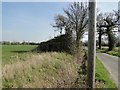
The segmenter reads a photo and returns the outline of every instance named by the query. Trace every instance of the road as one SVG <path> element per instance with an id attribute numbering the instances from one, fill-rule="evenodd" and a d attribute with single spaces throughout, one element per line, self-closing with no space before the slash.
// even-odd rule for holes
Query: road
<path id="1" fill-rule="evenodd" d="M 113 79 L 117 86 L 118 86 L 118 76 L 119 74 L 120 76 L 120 71 L 118 75 L 118 62 L 118 60 L 120 64 L 120 58 L 116 57 L 117 56 L 112 56 L 105 53 L 98 53 L 96 54 L 99 60 L 101 60 L 101 61 L 109 72 L 111 76 L 112 80 Z"/>

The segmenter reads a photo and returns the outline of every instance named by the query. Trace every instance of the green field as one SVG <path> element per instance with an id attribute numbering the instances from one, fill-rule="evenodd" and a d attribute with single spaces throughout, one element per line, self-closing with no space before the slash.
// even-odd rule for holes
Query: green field
<path id="1" fill-rule="evenodd" d="M 79 76 L 78 75 L 78 70 L 79 64 L 74 61 L 74 59 L 72 55 L 66 53 L 60 52 L 51 52 L 37 53 L 29 52 L 34 48 L 38 46 L 32 45 L 3 45 L 2 47 L 2 51 L 3 69 L 3 76 L 2 80 L 3 86 L 4 88 L 8 87 L 10 88 L 14 87 L 29 88 L 44 88 L 48 87 L 51 88 L 66 87 L 70 88 Z M 96 62 L 96 75 L 95 73 L 96 79 L 96 87 L 99 88 L 115 88 L 116 86 L 110 78 L 110 76 L 108 72 L 100 61 L 100 60 L 97 59 Z"/>
<path id="2" fill-rule="evenodd" d="M 36 47 L 38 46 L 36 45 L 2 45 L 2 64 L 10 63 L 14 61 L 14 59 L 18 58 L 17 57 L 21 58 L 25 57 L 25 53 L 28 52 L 29 52 Z"/>

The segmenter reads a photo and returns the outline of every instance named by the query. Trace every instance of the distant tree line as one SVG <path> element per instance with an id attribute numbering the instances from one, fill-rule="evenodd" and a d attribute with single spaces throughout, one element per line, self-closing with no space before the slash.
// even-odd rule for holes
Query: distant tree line
<path id="1" fill-rule="evenodd" d="M 16 42 L 4 41 L 0 41 L 0 45 L 39 45 L 41 43 L 31 42 L 25 42 L 27 41 L 20 42 Z"/>

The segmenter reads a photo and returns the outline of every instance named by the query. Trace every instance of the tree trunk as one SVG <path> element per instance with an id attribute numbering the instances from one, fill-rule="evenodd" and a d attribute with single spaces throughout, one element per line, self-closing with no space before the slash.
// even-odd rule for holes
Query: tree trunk
<path id="1" fill-rule="evenodd" d="M 100 29 L 99 36 L 99 49 L 101 49 L 101 40 L 102 34 Z"/>
<path id="2" fill-rule="evenodd" d="M 72 31 L 71 30 L 67 30 L 67 28 L 65 33 L 66 37 L 66 42 L 67 48 L 67 52 L 72 54 L 73 47 L 72 38 Z"/>
<path id="3" fill-rule="evenodd" d="M 108 42 L 109 46 L 108 44 L 109 48 L 108 51 L 114 50 L 113 49 L 115 45 L 115 38 L 113 33 L 112 30 L 108 30 L 107 35 L 108 33 Z"/>
<path id="4" fill-rule="evenodd" d="M 81 35 L 78 31 L 76 38 L 76 50 L 79 51 L 80 47 L 80 43 Z"/>

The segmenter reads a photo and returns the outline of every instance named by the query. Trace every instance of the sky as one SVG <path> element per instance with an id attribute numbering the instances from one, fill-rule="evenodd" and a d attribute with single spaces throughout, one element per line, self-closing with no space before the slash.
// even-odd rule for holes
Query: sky
<path id="1" fill-rule="evenodd" d="M 63 9 L 63 8 L 67 8 L 68 4 L 67 2 L 3 2 L 2 5 L 2 40 L 5 41 L 17 41 L 21 42 L 23 41 L 36 42 L 40 42 L 45 41 L 59 34 L 59 32 L 55 32 L 54 30 L 55 30 L 52 26 L 54 23 L 54 16 L 58 14 L 64 14 Z M 97 2 L 97 7 L 98 7 L 100 11 L 105 12 L 110 12 L 114 10 L 118 10 L 118 7 L 117 2 L 99 2 L 98 4 Z"/>

